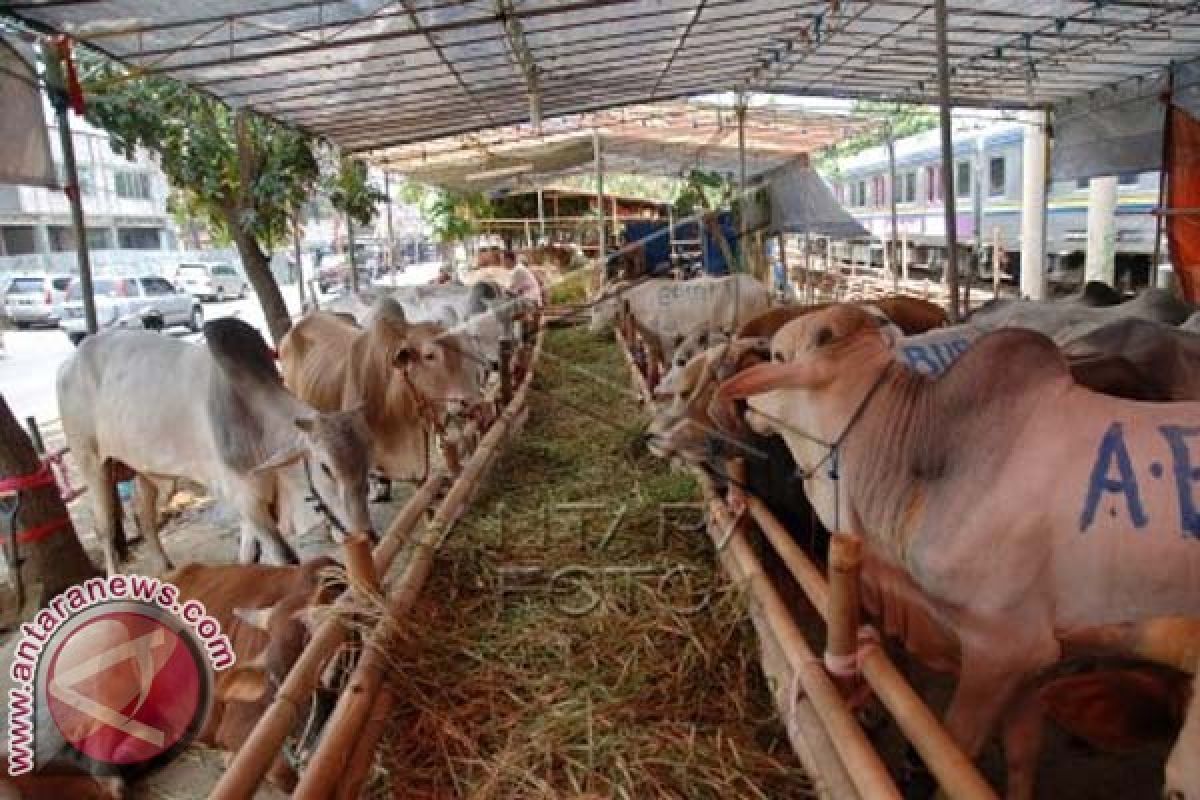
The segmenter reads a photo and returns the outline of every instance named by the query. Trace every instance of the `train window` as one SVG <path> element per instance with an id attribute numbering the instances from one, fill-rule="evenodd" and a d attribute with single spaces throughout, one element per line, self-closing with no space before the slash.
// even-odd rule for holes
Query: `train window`
<path id="1" fill-rule="evenodd" d="M 1083 178 L 1078 178 L 1076 181 L 1076 190 L 1088 190 L 1090 183 L 1090 179 L 1085 177 Z"/>
<path id="2" fill-rule="evenodd" d="M 929 203 L 941 202 L 942 196 L 942 172 L 940 166 L 928 166 L 925 168 L 926 176 L 926 198 Z"/>
<path id="3" fill-rule="evenodd" d="M 972 193 L 971 168 L 970 162 L 963 161 L 956 164 L 955 188 L 955 196 L 961 198 L 970 197 Z"/>
<path id="4" fill-rule="evenodd" d="M 901 200 L 905 203 L 914 203 L 916 200 L 916 193 L 917 175 L 915 171 L 911 171 L 904 174 Z"/>
<path id="5" fill-rule="evenodd" d="M 857 192 L 855 205 L 861 207 L 866 205 L 866 185 L 865 181 L 859 181 L 857 184 Z"/>
<path id="6" fill-rule="evenodd" d="M 1118 184 L 1122 186 L 1138 186 L 1140 174 L 1135 172 L 1130 173 L 1123 173 L 1118 176 Z"/>
<path id="7" fill-rule="evenodd" d="M 989 160 L 989 174 L 988 193 L 990 197 L 1004 196 L 1006 193 L 1006 177 L 1005 173 L 1006 161 L 1004 157 L 994 157 Z"/>

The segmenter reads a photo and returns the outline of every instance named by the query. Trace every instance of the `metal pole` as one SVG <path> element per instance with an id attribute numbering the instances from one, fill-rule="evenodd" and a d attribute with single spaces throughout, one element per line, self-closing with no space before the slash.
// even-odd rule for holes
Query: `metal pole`
<path id="1" fill-rule="evenodd" d="M 293 240 L 296 262 L 296 277 L 297 277 L 301 307 L 305 306 L 305 287 L 302 260 L 302 244 L 300 218 L 300 209 L 297 208 L 293 217 Z M 316 305 L 314 297 L 314 306 Z"/>
<path id="2" fill-rule="evenodd" d="M 356 294 L 359 290 L 359 279 L 356 262 L 355 253 L 355 242 L 354 223 L 352 218 L 348 212 L 346 215 L 346 228 L 348 259 L 350 271 L 350 287 Z"/>
<path id="3" fill-rule="evenodd" d="M 539 186 L 537 190 L 537 207 L 539 227 L 539 236 L 542 243 L 546 242 L 546 228 L 544 204 L 543 189 Z"/>
<path id="4" fill-rule="evenodd" d="M 976 139 L 976 148 L 973 172 L 973 182 L 974 190 L 972 202 L 972 212 L 974 228 L 973 255 L 969 261 L 968 274 L 964 283 L 962 305 L 964 315 L 970 313 L 970 294 L 977 267 L 982 274 L 982 253 L 983 247 L 982 230 L 984 215 L 984 206 L 983 137 L 979 135 Z M 988 189 L 990 193 L 990 179 Z"/>
<path id="5" fill-rule="evenodd" d="M 899 271 L 896 256 L 896 248 L 898 225 L 897 198 L 897 179 L 894 141 L 892 128 L 889 122 L 886 128 L 886 143 L 888 156 L 890 181 L 890 238 L 886 252 L 888 267 L 892 271 L 894 279 L 899 279 Z"/>
<path id="6" fill-rule="evenodd" d="M 64 190 L 69 202 L 77 253 L 83 303 L 88 334 L 95 334 L 98 329 L 89 252 L 74 149 L 68 113 L 66 93 L 51 92 L 51 101 L 55 108 L 62 152 L 66 184 Z"/>
<path id="7" fill-rule="evenodd" d="M 739 184 L 738 243 L 739 265 L 742 271 L 747 271 L 748 266 L 746 253 L 747 211 L 747 179 L 745 141 L 745 122 L 746 112 L 745 97 L 739 99 L 736 111 L 738 134 Z M 734 270 L 734 265 L 730 264 L 729 268 Z"/>
<path id="8" fill-rule="evenodd" d="M 1116 288 L 1115 265 L 1116 231 L 1116 212 L 1118 196 L 1118 176 L 1111 175 L 1094 177 L 1089 182 L 1087 221 L 1087 244 L 1084 274 L 1085 281 L 1099 281 Z"/>
<path id="9" fill-rule="evenodd" d="M 604 280 L 606 272 L 606 247 L 605 243 L 606 233 L 603 180 L 604 172 L 600 134 L 598 129 L 593 129 L 593 148 L 596 184 L 596 192 L 598 248 L 597 261 L 601 284 Z"/>
<path id="10" fill-rule="evenodd" d="M 1155 235 L 1153 255 L 1151 266 L 1150 285 L 1155 287 L 1159 286 L 1158 267 L 1161 256 L 1161 246 L 1165 219 L 1162 213 L 1167 201 L 1167 174 L 1170 149 L 1170 130 L 1172 123 L 1172 100 L 1174 81 L 1174 65 L 1172 61 L 1167 74 L 1167 85 L 1163 101 L 1165 105 L 1164 118 L 1164 128 L 1159 175 L 1158 200 L 1157 205 L 1159 213 L 1155 216 Z"/>
<path id="11" fill-rule="evenodd" d="M 385 192 L 387 196 L 386 216 L 388 239 L 388 266 L 389 266 L 393 285 L 396 284 L 397 255 L 393 224 L 393 199 L 390 187 L 390 173 L 384 170 L 385 188 Z"/>
<path id="12" fill-rule="evenodd" d="M 954 156 L 952 136 L 952 121 L 950 101 L 950 80 L 948 58 L 946 0 L 935 0 L 936 36 L 939 94 L 939 115 L 942 157 L 946 254 L 947 252 L 946 282 L 950 300 L 947 311 L 951 323 L 959 322 L 956 216 L 954 177 Z"/>

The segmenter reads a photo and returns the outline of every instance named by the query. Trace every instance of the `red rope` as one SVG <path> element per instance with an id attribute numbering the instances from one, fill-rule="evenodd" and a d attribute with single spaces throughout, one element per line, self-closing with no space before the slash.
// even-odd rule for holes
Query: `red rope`
<path id="1" fill-rule="evenodd" d="M 18 491 L 56 485 L 56 481 L 48 463 L 43 462 L 35 472 L 6 478 L 0 478 L 0 492 Z"/>
<path id="2" fill-rule="evenodd" d="M 48 537 L 56 531 L 66 527 L 70 524 L 69 517 L 56 518 L 37 526 L 19 531 L 17 535 L 17 543 L 22 544 L 36 543 Z M 0 534 L 3 539 L 9 539 L 8 534 Z"/>

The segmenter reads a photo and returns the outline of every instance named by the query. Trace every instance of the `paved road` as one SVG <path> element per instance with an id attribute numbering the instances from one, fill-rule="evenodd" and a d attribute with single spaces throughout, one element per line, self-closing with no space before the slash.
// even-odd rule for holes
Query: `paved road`
<path id="1" fill-rule="evenodd" d="M 6 352 L 0 356 L 0 391 L 19 420 L 32 415 L 43 421 L 58 418 L 55 382 L 58 367 L 75 349 L 59 329 L 39 329 L 27 331 L 7 331 L 3 336 Z M 237 315 L 266 334 L 265 322 L 256 297 L 252 294 L 243 299 L 219 303 L 202 303 L 206 319 Z M 409 266 L 397 279 L 399 286 L 429 282 L 437 275 L 438 263 Z M 284 286 L 282 290 L 290 311 L 294 314 L 301 310 L 296 286 Z M 171 329 L 170 334 L 188 340 L 195 340 L 198 336 L 181 329 Z"/>

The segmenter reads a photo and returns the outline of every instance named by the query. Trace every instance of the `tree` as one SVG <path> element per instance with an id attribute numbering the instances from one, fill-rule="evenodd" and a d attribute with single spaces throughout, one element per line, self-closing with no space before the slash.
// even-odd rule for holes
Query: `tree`
<path id="1" fill-rule="evenodd" d="M 264 245 L 287 239 L 291 212 L 305 200 L 320 174 L 309 136 L 263 117 L 244 112 L 234 112 L 213 97 L 195 91 L 171 79 L 155 75 L 135 76 L 121 65 L 96 54 L 80 51 L 81 80 L 89 97 L 88 120 L 110 132 L 113 149 L 131 158 L 137 146 L 153 152 L 172 185 L 186 193 L 190 209 L 204 217 L 212 229 L 226 233 L 237 246 L 247 277 L 257 293 L 272 337 L 278 342 L 291 326 L 286 306 L 270 268 Z"/>
<path id="2" fill-rule="evenodd" d="M 377 216 L 379 203 L 388 200 L 387 196 L 370 183 L 366 166 L 362 161 L 341 155 L 336 169 L 328 173 L 325 182 L 326 193 L 333 207 L 347 217 L 348 221 L 361 227 L 367 227 Z M 351 273 L 351 284 L 356 291 L 358 287 L 358 273 L 353 251 L 353 241 L 348 241 L 350 262 L 354 267 Z"/>
<path id="3" fill-rule="evenodd" d="M 822 150 L 815 162 L 816 169 L 833 177 L 839 174 L 839 160 L 853 155 L 886 142 L 889 132 L 893 138 L 901 138 L 938 127 L 938 117 L 929 107 L 906 104 L 860 100 L 854 105 L 853 114 L 873 117 L 879 124 L 871 129 Z"/>
<path id="4" fill-rule="evenodd" d="M 37 607 L 41 607 L 56 595 L 73 585 L 100 574 L 83 550 L 56 485 L 51 485 L 21 491 L 18 523 L 19 530 L 28 530 L 60 520 L 64 523 L 45 538 L 18 546 L 23 563 L 20 569 L 22 584 L 27 590 L 34 590 L 27 600 Z M 0 479 L 35 473 L 41 464 L 31 441 L 10 410 L 4 397 L 0 394 Z M 4 539 L 4 547 L 12 546 L 10 540 Z"/>
<path id="5" fill-rule="evenodd" d="M 455 243 L 462 242 L 477 231 L 476 221 L 492 216 L 491 206 L 484 194 L 430 187 L 418 183 L 408 182 L 401 187 L 401 196 L 404 202 L 418 206 L 423 220 L 429 228 L 434 239 L 442 245 L 443 258 L 448 264 L 452 259 L 452 248 Z"/>

